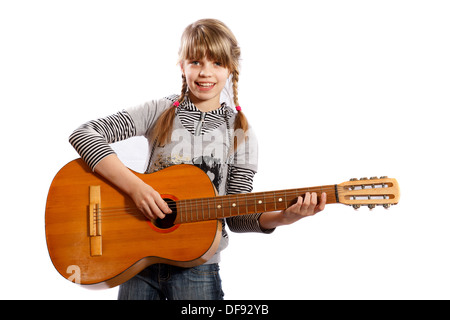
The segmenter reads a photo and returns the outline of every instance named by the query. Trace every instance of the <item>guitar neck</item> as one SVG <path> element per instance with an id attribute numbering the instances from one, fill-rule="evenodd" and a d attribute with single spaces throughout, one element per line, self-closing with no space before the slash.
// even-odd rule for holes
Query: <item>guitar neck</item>
<path id="1" fill-rule="evenodd" d="M 339 201 L 337 194 L 337 185 L 328 185 L 324 186 L 264 192 L 249 193 L 203 198 L 181 200 L 177 201 L 177 217 L 174 223 L 186 223 L 220 219 L 236 216 L 263 212 L 283 210 L 294 204 L 299 196 L 303 196 L 308 192 L 316 192 L 319 197 L 322 192 L 327 192 L 327 204 L 332 203 L 338 203 Z"/>

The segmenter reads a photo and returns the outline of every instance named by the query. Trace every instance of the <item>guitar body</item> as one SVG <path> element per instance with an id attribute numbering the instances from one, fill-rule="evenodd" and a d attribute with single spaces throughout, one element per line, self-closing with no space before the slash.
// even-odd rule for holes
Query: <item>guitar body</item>
<path id="1" fill-rule="evenodd" d="M 129 279 L 151 264 L 162 263 L 185 267 L 200 265 L 210 259 L 217 250 L 221 237 L 222 226 L 220 220 L 213 220 L 183 224 L 177 224 L 167 228 L 160 228 L 140 214 L 133 214 L 122 211 L 115 212 L 113 208 L 135 208 L 133 201 L 127 196 L 91 170 L 80 158 L 69 163 L 58 172 L 51 185 L 47 199 L 45 219 L 46 239 L 50 257 L 55 267 L 62 276 L 69 280 L 94 287 L 113 287 Z M 216 196 L 215 189 L 207 175 L 200 169 L 191 165 L 176 165 L 151 174 L 135 174 L 158 191 L 165 199 L 180 200 Z M 99 187 L 101 208 L 101 230 L 95 230 L 96 236 L 91 235 L 92 222 L 90 218 L 91 186 Z"/>
<path id="2" fill-rule="evenodd" d="M 58 172 L 51 185 L 46 204 L 45 224 L 47 245 L 51 260 L 60 274 L 68 280 L 94 288 L 101 287 L 106 288 L 118 285 L 126 281 L 151 264 L 164 263 L 184 267 L 190 267 L 202 264 L 210 259 L 217 250 L 220 242 L 222 229 L 221 219 L 259 212 L 284 210 L 307 192 L 327 193 L 327 203 L 340 203 L 358 208 L 365 205 L 372 209 L 379 205 L 387 208 L 398 203 L 400 195 L 398 183 L 394 178 L 378 177 L 354 179 L 339 184 L 295 189 L 216 196 L 215 189 L 208 176 L 200 169 L 192 165 L 176 165 L 151 174 L 134 174 L 158 191 L 174 212 L 161 220 L 149 221 L 137 209 L 132 199 L 90 170 L 83 160 L 78 159 L 69 163 Z"/>

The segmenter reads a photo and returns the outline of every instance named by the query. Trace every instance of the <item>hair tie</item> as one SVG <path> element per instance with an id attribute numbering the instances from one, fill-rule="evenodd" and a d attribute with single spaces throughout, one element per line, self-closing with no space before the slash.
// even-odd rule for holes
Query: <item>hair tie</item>
<path id="1" fill-rule="evenodd" d="M 179 105 L 179 101 L 175 101 L 173 104 L 173 106 L 178 107 Z"/>
<path id="2" fill-rule="evenodd" d="M 234 108 L 238 111 L 241 111 L 242 110 L 240 106 L 239 105 Z"/>

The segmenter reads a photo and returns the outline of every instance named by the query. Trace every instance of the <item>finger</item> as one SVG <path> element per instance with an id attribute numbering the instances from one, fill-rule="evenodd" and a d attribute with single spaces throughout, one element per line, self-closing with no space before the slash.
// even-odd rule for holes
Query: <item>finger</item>
<path id="1" fill-rule="evenodd" d="M 308 191 L 305 195 L 302 207 L 303 209 L 307 210 L 311 204 L 311 195 Z"/>
<path id="2" fill-rule="evenodd" d="M 316 208 L 316 212 L 319 212 L 324 210 L 325 208 L 326 203 L 327 199 L 327 195 L 324 191 L 321 195 L 320 202 L 318 206 Z"/>
<path id="3" fill-rule="evenodd" d="M 156 218 L 156 216 L 155 216 L 147 203 L 143 202 L 139 207 L 138 205 L 138 209 L 143 213 L 146 218 L 151 220 Z"/>
<path id="4" fill-rule="evenodd" d="M 301 208 L 304 202 L 304 198 L 301 196 L 299 196 L 297 200 L 297 203 L 294 205 L 295 209 L 299 211 Z"/>
<path id="5" fill-rule="evenodd" d="M 311 204 L 312 206 L 316 206 L 318 202 L 317 195 L 316 191 L 315 193 L 314 191 L 311 195 Z"/>
<path id="6" fill-rule="evenodd" d="M 150 203 L 150 209 L 154 218 L 157 218 L 164 219 L 165 215 L 161 210 L 159 206 L 158 206 L 154 201 Z"/>
<path id="7" fill-rule="evenodd" d="M 321 206 L 322 204 L 324 208 L 327 200 L 327 195 L 324 191 L 321 196 Z"/>
<path id="8" fill-rule="evenodd" d="M 297 199 L 297 202 L 292 205 L 282 212 L 286 215 L 292 214 L 292 213 L 296 214 L 301 212 L 300 211 L 302 206 L 303 201 L 303 197 L 299 196 Z"/>
<path id="9" fill-rule="evenodd" d="M 141 200 L 138 207 L 141 212 L 150 220 L 154 219 L 159 218 L 163 219 L 165 217 L 164 213 L 160 210 L 154 199 L 150 196 L 147 196 L 147 197 Z"/>
<path id="10" fill-rule="evenodd" d="M 158 194 L 158 196 L 156 200 L 155 201 L 157 205 L 162 212 L 166 214 L 168 214 L 172 213 L 172 211 L 169 207 L 166 201 Z"/>
<path id="11" fill-rule="evenodd" d="M 168 214 L 172 212 L 167 203 L 166 202 L 157 191 L 152 188 L 152 192 L 150 193 L 150 197 L 149 201 L 154 202 L 161 212 Z"/>

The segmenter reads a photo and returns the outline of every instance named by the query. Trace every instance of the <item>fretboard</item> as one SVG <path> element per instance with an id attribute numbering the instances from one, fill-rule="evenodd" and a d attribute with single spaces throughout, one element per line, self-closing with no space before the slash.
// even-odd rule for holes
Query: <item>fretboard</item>
<path id="1" fill-rule="evenodd" d="M 247 193 L 241 194 L 203 198 L 181 200 L 177 201 L 177 217 L 174 223 L 185 223 L 219 219 L 262 212 L 284 210 L 296 202 L 299 196 L 303 196 L 308 192 L 316 192 L 319 198 L 322 192 L 327 192 L 327 203 L 338 203 L 336 185 L 328 185 L 324 186 L 298 189 L 294 189 L 264 192 Z"/>

